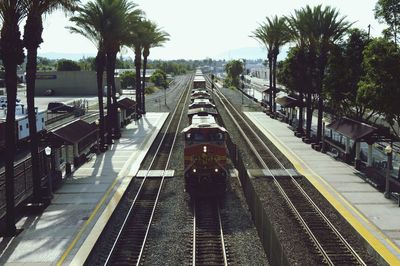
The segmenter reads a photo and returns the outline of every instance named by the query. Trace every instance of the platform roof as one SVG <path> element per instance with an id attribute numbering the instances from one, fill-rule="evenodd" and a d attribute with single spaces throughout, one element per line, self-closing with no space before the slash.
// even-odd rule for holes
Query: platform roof
<path id="1" fill-rule="evenodd" d="M 286 96 L 288 95 L 284 96 L 278 97 L 276 99 L 276 103 L 280 104 L 283 108 L 290 108 L 297 107 L 301 106 L 301 102 L 298 100 L 290 96 Z"/>
<path id="2" fill-rule="evenodd" d="M 135 109 L 136 105 L 136 102 L 134 100 L 127 98 L 123 98 L 119 100 L 118 101 L 118 107 L 128 110 L 131 109 Z"/>
<path id="3" fill-rule="evenodd" d="M 82 120 L 78 119 L 55 130 L 50 132 L 50 139 L 53 139 L 58 142 L 62 142 L 68 145 L 71 145 L 77 143 L 93 134 L 97 133 L 98 129 L 95 124 L 90 124 Z"/>
<path id="4" fill-rule="evenodd" d="M 343 135 L 352 139 L 353 140 L 358 141 L 364 139 L 370 139 L 378 132 L 377 128 L 362 122 L 357 121 L 346 117 L 344 117 L 335 121 L 328 125 L 326 126 L 329 128 Z"/>

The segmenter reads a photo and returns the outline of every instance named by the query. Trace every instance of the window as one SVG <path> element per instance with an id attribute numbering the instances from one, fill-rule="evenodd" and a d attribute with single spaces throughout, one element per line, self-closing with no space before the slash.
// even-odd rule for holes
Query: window
<path id="1" fill-rule="evenodd" d="M 23 130 L 23 126 L 21 124 L 19 127 L 20 131 L 22 131 Z"/>

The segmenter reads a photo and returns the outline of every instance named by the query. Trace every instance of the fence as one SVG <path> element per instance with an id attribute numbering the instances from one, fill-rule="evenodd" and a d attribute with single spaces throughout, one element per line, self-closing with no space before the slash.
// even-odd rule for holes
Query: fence
<path id="1" fill-rule="evenodd" d="M 22 202 L 32 195 L 33 190 L 32 175 L 32 164 L 30 157 L 18 163 L 14 167 L 14 196 L 15 206 L 19 205 Z M 5 176 L 5 172 L 1 172 L 0 175 L 0 219 L 5 215 L 6 205 Z M 46 162 L 44 152 L 42 149 L 39 154 L 39 171 L 41 178 L 41 185 L 42 188 L 47 181 L 46 165 L 45 164 Z"/>

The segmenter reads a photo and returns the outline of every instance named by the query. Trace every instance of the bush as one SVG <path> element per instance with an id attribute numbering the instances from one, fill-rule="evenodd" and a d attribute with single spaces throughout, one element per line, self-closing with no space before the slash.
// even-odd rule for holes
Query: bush
<path id="1" fill-rule="evenodd" d="M 125 71 L 120 75 L 121 87 L 123 89 L 127 89 L 128 86 L 132 86 L 134 89 L 135 85 L 135 72 L 131 71 Z"/>
<path id="2" fill-rule="evenodd" d="M 81 68 L 77 62 L 70 60 L 64 59 L 60 59 L 62 60 L 58 60 L 57 65 L 57 71 L 80 71 L 81 69 Z"/>
<path id="3" fill-rule="evenodd" d="M 151 87 L 146 87 L 145 90 L 145 94 L 151 94 L 159 90 L 160 89 L 154 86 L 149 86 Z"/>

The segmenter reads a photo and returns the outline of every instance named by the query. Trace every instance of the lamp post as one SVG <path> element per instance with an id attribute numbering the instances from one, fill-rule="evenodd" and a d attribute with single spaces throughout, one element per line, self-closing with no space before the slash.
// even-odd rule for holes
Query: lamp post
<path id="1" fill-rule="evenodd" d="M 242 94 L 242 106 L 244 104 L 244 100 L 243 96 L 244 92 L 244 76 L 242 73 L 240 77 L 241 78 L 241 82 Z"/>
<path id="2" fill-rule="evenodd" d="M 390 198 L 390 187 L 389 182 L 391 165 L 392 161 L 392 149 L 391 145 L 387 145 L 385 148 L 385 152 L 387 156 L 387 167 L 385 183 L 385 190 L 384 194 L 385 198 Z"/>
<path id="3" fill-rule="evenodd" d="M 51 199 L 53 198 L 52 191 L 52 181 L 51 164 L 51 155 L 52 151 L 51 147 L 47 146 L 44 150 L 45 150 L 46 159 L 47 177 L 48 191 L 48 195 L 49 199 Z"/>

